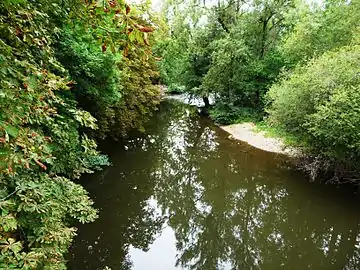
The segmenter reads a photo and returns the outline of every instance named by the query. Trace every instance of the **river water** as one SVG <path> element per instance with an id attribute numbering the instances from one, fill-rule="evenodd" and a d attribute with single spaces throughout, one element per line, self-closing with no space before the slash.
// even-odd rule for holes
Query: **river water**
<path id="1" fill-rule="evenodd" d="M 360 269 L 360 224 L 359 197 L 353 189 L 308 182 L 303 174 L 294 169 L 290 160 L 285 157 L 259 150 L 240 142 L 228 140 L 228 135 L 205 118 L 200 118 L 193 108 L 175 101 L 169 101 L 162 104 L 159 111 L 148 125 L 144 135 L 123 143 L 109 143 L 103 147 L 112 159 L 112 166 L 94 175 L 83 177 L 82 182 L 95 202 L 100 218 L 92 224 L 79 225 L 79 231 L 69 255 L 69 269 L 104 269 L 106 265 L 112 269 L 156 270 L 189 269 L 204 270 L 225 269 Z"/>

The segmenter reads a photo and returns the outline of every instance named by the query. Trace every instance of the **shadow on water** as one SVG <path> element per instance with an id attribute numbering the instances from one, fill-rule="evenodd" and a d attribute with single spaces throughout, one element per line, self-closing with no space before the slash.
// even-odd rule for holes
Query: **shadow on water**
<path id="1" fill-rule="evenodd" d="M 360 214 L 358 210 L 359 199 L 351 188 L 309 183 L 302 174 L 294 170 L 287 158 L 253 148 L 243 143 L 228 140 L 226 133 L 215 126 L 207 119 L 200 118 L 192 108 L 180 103 L 167 101 L 163 103 L 159 111 L 147 128 L 147 133 L 124 144 L 110 143 L 103 146 L 111 157 L 114 165 L 95 175 L 86 176 L 82 180 L 100 212 L 100 217 L 95 223 L 79 226 L 79 234 L 70 252 L 69 269 L 102 269 L 106 266 L 116 269 L 206 269 L 360 269 Z"/>

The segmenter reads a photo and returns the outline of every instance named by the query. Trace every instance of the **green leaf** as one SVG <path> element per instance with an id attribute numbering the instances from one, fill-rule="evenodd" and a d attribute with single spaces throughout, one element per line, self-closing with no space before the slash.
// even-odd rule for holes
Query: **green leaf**
<path id="1" fill-rule="evenodd" d="M 8 134 L 12 137 L 17 137 L 18 133 L 19 130 L 13 126 L 11 125 L 6 125 L 5 128 L 5 130 L 7 133 Z"/>

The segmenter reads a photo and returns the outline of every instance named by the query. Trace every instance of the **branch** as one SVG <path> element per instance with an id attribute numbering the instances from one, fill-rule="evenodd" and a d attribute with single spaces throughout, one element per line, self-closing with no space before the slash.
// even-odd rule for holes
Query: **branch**
<path id="1" fill-rule="evenodd" d="M 14 191 L 6 196 L 6 197 L 0 199 L 0 202 L 7 200 L 9 198 L 17 192 L 18 192 L 18 189 L 14 189 L 16 190 Z"/>

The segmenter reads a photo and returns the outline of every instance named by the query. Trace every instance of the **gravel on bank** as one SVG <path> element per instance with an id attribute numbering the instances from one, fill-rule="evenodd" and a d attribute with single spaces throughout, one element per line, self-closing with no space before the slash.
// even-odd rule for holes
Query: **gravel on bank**
<path id="1" fill-rule="evenodd" d="M 292 147 L 287 147 L 281 139 L 277 138 L 266 137 L 266 135 L 264 131 L 258 132 L 254 132 L 255 124 L 250 122 L 246 123 L 236 124 L 224 126 L 219 127 L 231 134 L 228 139 L 235 139 L 243 141 L 257 148 L 270 152 L 284 154 L 290 156 L 299 156 L 301 152 L 297 149 Z"/>

